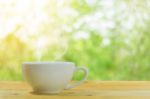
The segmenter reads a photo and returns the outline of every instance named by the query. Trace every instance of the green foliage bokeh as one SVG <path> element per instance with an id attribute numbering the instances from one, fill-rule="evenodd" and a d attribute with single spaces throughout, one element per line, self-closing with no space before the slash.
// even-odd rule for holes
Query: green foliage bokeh
<path id="1" fill-rule="evenodd" d="M 90 0 L 67 0 L 63 7 L 69 7 L 72 13 L 67 15 L 61 16 L 61 9 L 56 6 L 58 2 L 56 1 L 51 4 L 50 2 L 45 7 L 45 11 L 49 17 L 49 18 L 53 19 L 53 23 L 43 23 L 37 31 L 34 36 L 28 36 L 28 39 L 32 41 L 24 42 L 20 37 L 15 34 L 19 30 L 17 25 L 15 30 L 10 33 L 4 38 L 0 40 L 0 80 L 23 80 L 21 69 L 22 62 L 29 61 L 39 61 L 37 57 L 38 57 L 37 52 L 41 53 L 40 61 L 68 61 L 75 62 L 77 66 L 86 66 L 90 72 L 88 80 L 150 80 L 150 51 L 150 33 L 149 29 L 150 25 L 150 10 L 148 10 L 150 5 L 150 1 L 146 0 L 138 0 L 133 2 L 128 0 L 123 0 L 110 2 L 103 2 L 106 0 L 93 0 L 93 2 L 89 3 Z M 49 37 L 48 43 L 46 47 L 41 49 L 35 48 L 31 42 L 35 42 L 43 36 Z M 56 42 L 51 44 L 54 33 L 60 35 L 56 37 Z M 74 79 L 81 79 L 83 74 L 79 74 L 74 77 Z M 53 12 L 48 10 L 53 7 Z M 71 15 L 74 11 L 75 15 Z M 58 9 L 60 12 L 57 12 Z"/>

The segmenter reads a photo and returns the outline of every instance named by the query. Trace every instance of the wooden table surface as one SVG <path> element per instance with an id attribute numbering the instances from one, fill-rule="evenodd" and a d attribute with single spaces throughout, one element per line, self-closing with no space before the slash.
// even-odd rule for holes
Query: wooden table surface
<path id="1" fill-rule="evenodd" d="M 30 86 L 25 82 L 6 81 L 0 81 L 0 99 L 78 99 L 76 98 L 82 99 L 86 98 L 87 99 L 150 99 L 150 81 L 88 81 L 80 86 L 77 87 L 69 90 L 64 90 L 62 93 L 53 95 L 37 95 L 32 93 L 32 90 Z"/>

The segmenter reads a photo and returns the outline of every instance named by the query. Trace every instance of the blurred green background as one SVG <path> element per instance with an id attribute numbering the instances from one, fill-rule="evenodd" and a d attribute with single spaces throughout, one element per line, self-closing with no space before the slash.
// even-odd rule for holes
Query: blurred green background
<path id="1" fill-rule="evenodd" d="M 29 61 L 70 61 L 75 62 L 77 66 L 85 66 L 90 69 L 89 80 L 150 80 L 150 9 L 150 0 L 0 0 L 0 80 L 23 80 L 21 70 L 21 66 L 22 62 Z M 73 78 L 75 79 L 82 79 L 82 74 L 80 73 Z"/>

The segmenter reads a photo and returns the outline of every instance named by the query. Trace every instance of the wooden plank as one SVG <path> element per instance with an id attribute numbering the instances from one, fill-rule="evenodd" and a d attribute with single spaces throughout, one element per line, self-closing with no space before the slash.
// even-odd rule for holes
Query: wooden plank
<path id="1" fill-rule="evenodd" d="M 139 89 L 150 89 L 150 81 L 90 81 L 86 82 L 82 85 L 75 88 L 73 89 L 134 89 L 132 88 Z M 25 82 L 21 82 L 17 81 L 14 82 L 2 81 L 0 83 L 0 88 L 3 89 L 31 89 L 29 85 Z"/>
<path id="2" fill-rule="evenodd" d="M 85 96 L 73 97 L 75 96 L 68 97 L 60 96 L 62 97 L 58 96 L 23 96 L 25 97 L 16 96 L 18 97 L 14 96 L 12 97 L 4 97 L 0 98 L 1 99 L 150 99 L 150 97 L 148 96 L 95 96 L 91 97 Z"/>
<path id="3" fill-rule="evenodd" d="M 39 95 L 32 93 L 32 89 L 31 88 L 27 83 L 23 82 L 9 82 L 1 81 L 0 84 L 0 99 L 42 99 L 51 99 L 49 98 L 56 99 L 63 99 L 61 98 L 70 99 L 74 99 L 78 97 L 80 98 L 93 99 L 93 98 L 98 99 L 109 99 L 124 98 L 122 99 L 129 98 L 138 99 L 142 98 L 147 99 L 145 98 L 150 99 L 150 82 L 148 81 L 89 81 L 84 84 L 80 86 L 69 90 L 65 90 L 59 94 L 49 95 Z"/>

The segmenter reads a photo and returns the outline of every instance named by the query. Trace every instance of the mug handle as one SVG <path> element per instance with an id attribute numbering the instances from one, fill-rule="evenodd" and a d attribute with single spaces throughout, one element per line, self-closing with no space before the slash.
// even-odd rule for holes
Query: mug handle
<path id="1" fill-rule="evenodd" d="M 84 72 L 84 76 L 82 80 L 73 84 L 69 84 L 65 89 L 70 89 L 80 85 L 81 84 L 87 80 L 88 74 L 89 72 L 87 68 L 81 67 L 77 67 L 75 71 L 73 72 L 79 71 L 83 71 Z"/>

